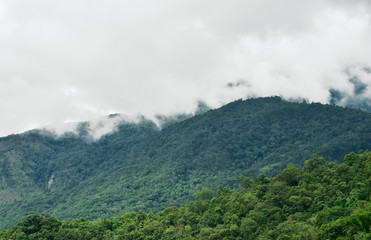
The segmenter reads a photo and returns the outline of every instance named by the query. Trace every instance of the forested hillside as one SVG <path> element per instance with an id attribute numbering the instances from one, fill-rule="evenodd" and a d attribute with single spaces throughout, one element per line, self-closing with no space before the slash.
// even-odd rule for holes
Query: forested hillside
<path id="1" fill-rule="evenodd" d="M 333 239 L 371 239 L 371 152 L 365 152 L 361 154 L 349 153 L 344 159 L 344 163 L 339 165 L 325 160 L 315 155 L 309 160 L 305 162 L 302 171 L 291 164 L 274 178 L 268 178 L 263 175 L 241 178 L 241 183 L 237 191 L 223 186 L 215 186 L 211 189 L 204 188 L 196 194 L 196 200 L 179 207 L 171 206 L 158 213 L 130 212 L 116 218 L 102 218 L 96 221 L 90 222 L 82 218 L 69 221 L 62 222 L 53 217 L 48 217 L 43 214 L 30 215 L 24 218 L 15 226 L 8 230 L 0 232 L 0 239 L 47 239 L 51 240 L 98 239 L 217 239 Z"/>
<path id="2" fill-rule="evenodd" d="M 44 212 L 61 220 L 77 219 L 83 217 L 89 220 L 122 215 L 127 212 L 143 210 L 147 212 L 160 211 L 169 206 L 176 206 L 191 201 L 197 192 L 204 187 L 214 188 L 222 184 L 232 188 L 238 186 L 240 176 L 248 176 L 253 173 L 272 177 L 278 174 L 290 163 L 300 168 L 314 152 L 330 161 L 341 162 L 344 155 L 352 151 L 357 152 L 371 148 L 371 113 L 329 105 L 286 102 L 277 97 L 271 97 L 237 101 L 217 109 L 180 121 L 169 121 L 160 129 L 153 122 L 144 120 L 139 123 L 122 123 L 114 133 L 107 135 L 96 141 L 90 141 L 84 129 L 89 128 L 89 124 L 82 124 L 79 135 L 69 133 L 62 137 L 57 137 L 42 131 L 33 131 L 19 135 L 13 135 L 0 139 L 0 229 L 10 228 L 23 217 L 29 214 Z"/>

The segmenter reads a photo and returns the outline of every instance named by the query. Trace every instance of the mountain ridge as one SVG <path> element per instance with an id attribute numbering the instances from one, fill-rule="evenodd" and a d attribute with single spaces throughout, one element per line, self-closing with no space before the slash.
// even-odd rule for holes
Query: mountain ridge
<path id="1" fill-rule="evenodd" d="M 340 162 L 345 154 L 371 148 L 371 114 L 357 110 L 315 103 L 290 103 L 278 97 L 271 97 L 236 101 L 219 108 L 169 124 L 160 129 L 151 121 L 143 121 L 137 124 L 131 123 L 122 123 L 115 132 L 106 135 L 97 141 L 87 142 L 75 135 L 59 138 L 55 138 L 34 132 L 0 138 L 0 170 L 2 181 L 0 196 L 13 196 L 11 200 L 3 201 L 0 205 L 0 210 L 4 212 L 2 228 L 11 226 L 23 216 L 33 213 L 45 212 L 62 220 L 84 217 L 88 219 L 117 216 L 129 211 L 158 211 L 170 205 L 179 205 L 191 200 L 197 191 L 204 187 L 209 187 L 222 184 L 232 187 L 238 182 L 241 175 L 257 174 L 276 175 L 290 163 L 300 167 L 311 154 L 317 153 L 332 161 Z M 52 186 L 47 185 L 52 176 L 54 176 Z"/>

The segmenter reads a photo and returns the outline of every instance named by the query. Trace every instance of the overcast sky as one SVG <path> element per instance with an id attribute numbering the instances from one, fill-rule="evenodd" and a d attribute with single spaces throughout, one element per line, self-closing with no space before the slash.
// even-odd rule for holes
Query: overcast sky
<path id="1" fill-rule="evenodd" d="M 325 103 L 329 101 L 329 89 L 335 89 L 350 96 L 356 92 L 350 78 L 355 77 L 364 85 L 371 85 L 371 1 L 314 0 L 308 1 L 286 0 L 113 0 L 0 0 L 0 136 L 46 126 L 59 126 L 63 123 L 94 119 L 116 112 L 131 115 L 139 113 L 149 116 L 156 114 L 171 114 L 194 111 L 199 99 L 214 108 L 239 98 L 278 95 L 288 98 L 303 98 L 311 101 Z M 371 89 L 365 88 L 360 94 L 365 98 L 371 99 Z"/>

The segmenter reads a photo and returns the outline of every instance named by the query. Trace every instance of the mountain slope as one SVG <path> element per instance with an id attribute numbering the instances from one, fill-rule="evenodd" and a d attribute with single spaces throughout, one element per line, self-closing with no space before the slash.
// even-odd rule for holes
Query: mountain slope
<path id="1" fill-rule="evenodd" d="M 302 171 L 291 165 L 284 170 L 274 178 L 267 178 L 263 176 L 250 178 L 244 177 L 239 188 L 234 190 L 222 186 L 218 187 L 216 193 L 211 189 L 205 188 L 197 194 L 197 200 L 178 207 L 169 207 L 156 214 L 140 212 L 136 213 L 127 213 L 119 217 L 103 218 L 96 221 L 86 221 L 82 219 L 76 219 L 72 221 L 62 222 L 52 217 L 47 217 L 43 214 L 30 215 L 24 218 L 16 225 L 8 230 L 0 232 L 0 239 L 143 239 L 259 239 L 371 239 L 371 213 L 371 151 L 360 154 L 351 153 L 345 156 L 343 165 L 329 162 L 317 156 L 305 162 Z"/>
<path id="2" fill-rule="evenodd" d="M 221 184 L 232 186 L 239 182 L 239 176 L 254 173 L 275 176 L 291 162 L 299 167 L 315 152 L 331 161 L 340 162 L 345 153 L 371 149 L 371 114 L 357 110 L 328 105 L 286 102 L 277 97 L 235 101 L 225 106 L 182 121 L 168 124 L 160 130 L 152 122 L 144 121 L 138 124 L 123 123 L 116 132 L 105 136 L 95 142 L 86 142 L 82 136 L 69 135 L 59 138 L 36 132 L 0 138 L 0 170 L 2 182 L 0 190 L 0 211 L 4 213 L 1 217 L 2 228 L 10 226 L 27 214 L 43 212 L 63 220 L 84 217 L 91 220 L 100 217 L 119 216 L 125 212 L 137 210 L 157 211 L 172 205 L 177 205 L 192 200 L 195 193 L 203 187 L 213 187 Z"/>

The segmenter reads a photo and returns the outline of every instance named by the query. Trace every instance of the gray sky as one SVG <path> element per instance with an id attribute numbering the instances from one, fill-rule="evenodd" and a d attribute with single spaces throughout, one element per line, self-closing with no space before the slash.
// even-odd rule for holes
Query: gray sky
<path id="1" fill-rule="evenodd" d="M 214 108 L 239 98 L 278 95 L 288 98 L 304 98 L 312 101 L 325 103 L 329 101 L 329 89 L 335 89 L 351 96 L 355 86 L 348 80 L 355 76 L 364 85 L 371 85 L 371 75 L 366 68 L 371 68 L 371 1 L 313 0 L 309 1 L 281 0 L 128 0 L 0 0 L 0 136 L 45 126 L 61 126 L 66 122 L 96 119 L 107 114 L 118 112 L 129 115 L 142 114 L 150 116 L 156 113 L 162 114 L 191 113 L 200 99 Z M 371 90 L 367 88 L 359 94 L 366 99 L 371 99 Z"/>

